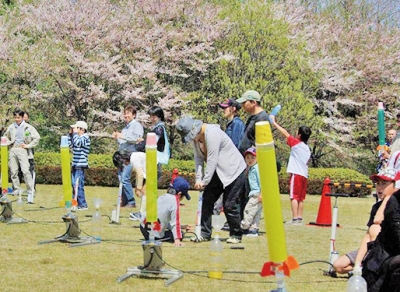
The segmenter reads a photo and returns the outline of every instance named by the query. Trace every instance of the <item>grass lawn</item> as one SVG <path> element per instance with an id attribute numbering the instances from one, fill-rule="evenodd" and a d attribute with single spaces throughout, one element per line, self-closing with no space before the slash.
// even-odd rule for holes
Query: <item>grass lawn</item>
<path id="1" fill-rule="evenodd" d="M 224 274 L 222 280 L 209 279 L 207 276 L 209 243 L 191 243 L 188 238 L 184 238 L 185 246 L 175 248 L 172 244 L 164 243 L 162 247 L 163 259 L 168 264 L 165 269 L 178 269 L 184 271 L 184 277 L 166 288 L 163 279 L 146 279 L 133 276 L 118 284 L 116 279 L 126 273 L 127 268 L 143 265 L 142 236 L 138 227 L 139 223 L 128 219 L 129 214 L 133 209 L 121 209 L 121 225 L 109 224 L 109 216 L 116 203 L 118 188 L 85 187 L 89 210 L 77 212 L 82 237 L 90 233 L 91 227 L 90 215 L 95 211 L 92 202 L 94 197 L 102 198 L 102 235 L 103 241 L 99 244 L 80 247 L 71 247 L 67 244 L 58 242 L 38 245 L 40 241 L 50 240 L 66 232 L 66 226 L 61 218 L 65 212 L 63 208 L 58 208 L 59 201 L 63 199 L 62 186 L 38 185 L 34 205 L 25 205 L 24 217 L 29 220 L 29 224 L 8 224 L 0 223 L 0 256 L 3 260 L 0 270 L 3 291 L 156 291 L 162 289 L 173 291 L 269 291 L 276 288 L 276 277 L 263 278 L 258 274 L 264 262 L 269 260 L 266 236 L 252 237 L 243 237 L 242 243 L 243 249 L 229 249 L 230 245 L 224 243 Z M 288 254 L 293 255 L 301 265 L 299 269 L 292 272 L 291 276 L 285 280 L 288 291 L 345 291 L 347 277 L 332 278 L 322 274 L 328 268 L 328 263 L 312 262 L 329 260 L 330 228 L 304 225 L 300 226 L 285 226 Z M 376 200 L 372 197 L 367 198 L 338 198 L 339 211 L 336 247 L 341 255 L 356 248 L 365 232 L 371 206 Z M 198 192 L 191 192 L 192 201 L 183 201 L 185 205 L 181 207 L 182 224 L 194 224 L 196 216 Z M 308 223 L 317 219 L 320 196 L 308 195 L 305 205 L 304 221 Z M 291 212 L 288 195 L 281 195 L 284 220 L 289 220 Z M 228 232 L 222 232 L 223 239 L 228 238 Z M 263 220 L 260 231 L 265 231 Z M 9 196 L 12 200 L 17 198 Z"/>

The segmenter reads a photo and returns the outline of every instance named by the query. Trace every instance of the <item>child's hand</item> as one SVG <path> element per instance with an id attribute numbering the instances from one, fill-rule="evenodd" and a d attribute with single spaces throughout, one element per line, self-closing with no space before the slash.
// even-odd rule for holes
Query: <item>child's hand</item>
<path id="1" fill-rule="evenodd" d="M 140 189 L 136 188 L 135 190 L 135 194 L 138 195 L 136 196 L 140 198 L 142 195 L 142 189 Z"/>
<path id="2" fill-rule="evenodd" d="M 188 224 L 186 228 L 186 232 L 194 232 L 195 228 L 196 227 L 192 224 Z"/>
<path id="3" fill-rule="evenodd" d="M 259 194 L 258 198 L 258 202 L 262 202 L 262 194 Z"/>
<path id="4" fill-rule="evenodd" d="M 273 115 L 269 115 L 269 117 L 272 123 L 273 123 L 277 122 L 275 120 L 275 116 Z"/>
<path id="5" fill-rule="evenodd" d="M 174 246 L 184 246 L 184 243 L 179 239 L 175 239 L 174 244 Z"/>

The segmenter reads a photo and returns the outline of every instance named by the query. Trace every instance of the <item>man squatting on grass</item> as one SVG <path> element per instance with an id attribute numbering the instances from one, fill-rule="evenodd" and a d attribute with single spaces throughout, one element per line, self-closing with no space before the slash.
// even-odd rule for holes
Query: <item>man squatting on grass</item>
<path id="1" fill-rule="evenodd" d="M 396 169 L 391 168 L 381 169 L 381 171 L 377 174 L 371 176 L 371 180 L 375 183 L 378 200 L 371 208 L 370 217 L 367 223 L 368 229 L 361 242 L 359 249 L 350 252 L 338 258 L 333 264 L 335 271 L 340 274 L 348 273 L 352 271 L 356 262 L 361 263 L 367 250 L 367 243 L 374 240 L 381 230 L 380 223 L 384 220 L 382 218 L 385 205 L 382 204 L 385 199 L 385 204 L 390 196 L 392 195 L 395 190 L 394 182 L 400 178 L 399 173 L 397 173 Z"/>
<path id="2" fill-rule="evenodd" d="M 383 209 L 383 215 L 378 211 L 374 221 L 383 221 L 380 225 L 380 232 L 376 237 L 375 241 L 368 242 L 366 254 L 362 262 L 362 277 L 367 281 L 368 292 L 400 292 L 400 191 L 398 190 L 390 196 L 385 197 L 380 208 Z M 399 174 L 393 171 L 387 174 L 393 179 L 389 184 L 388 188 L 398 188 L 398 184 Z M 394 187 L 393 181 L 397 181 Z"/>

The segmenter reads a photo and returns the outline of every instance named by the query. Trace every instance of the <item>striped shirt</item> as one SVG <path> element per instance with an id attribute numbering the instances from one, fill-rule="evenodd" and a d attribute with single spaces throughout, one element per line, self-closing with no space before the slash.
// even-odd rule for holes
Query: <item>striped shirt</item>
<path id="1" fill-rule="evenodd" d="M 77 167 L 88 168 L 88 156 L 90 149 L 90 139 L 87 133 L 84 134 L 80 136 L 76 133 L 73 133 L 72 138 L 70 134 L 68 137 L 69 146 L 71 147 L 73 155 L 72 166 Z"/>

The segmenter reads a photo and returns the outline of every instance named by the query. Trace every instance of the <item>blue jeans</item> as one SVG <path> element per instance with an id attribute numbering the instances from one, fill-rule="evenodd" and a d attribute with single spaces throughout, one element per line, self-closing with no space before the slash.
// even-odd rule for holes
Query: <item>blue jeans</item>
<path id="1" fill-rule="evenodd" d="M 84 185 L 85 179 L 85 170 L 82 168 L 78 168 L 72 167 L 72 183 L 73 193 L 72 191 L 73 198 L 76 188 L 76 180 L 79 179 L 77 191 L 77 200 L 78 206 L 83 207 L 87 207 L 87 203 L 85 197 Z"/>
<path id="2" fill-rule="evenodd" d="M 120 182 L 122 182 L 122 196 L 125 196 L 128 204 L 135 204 L 135 199 L 133 195 L 133 191 L 131 181 L 132 166 L 129 162 L 129 164 L 125 165 L 121 173 L 120 169 L 118 172 L 118 177 Z"/>

